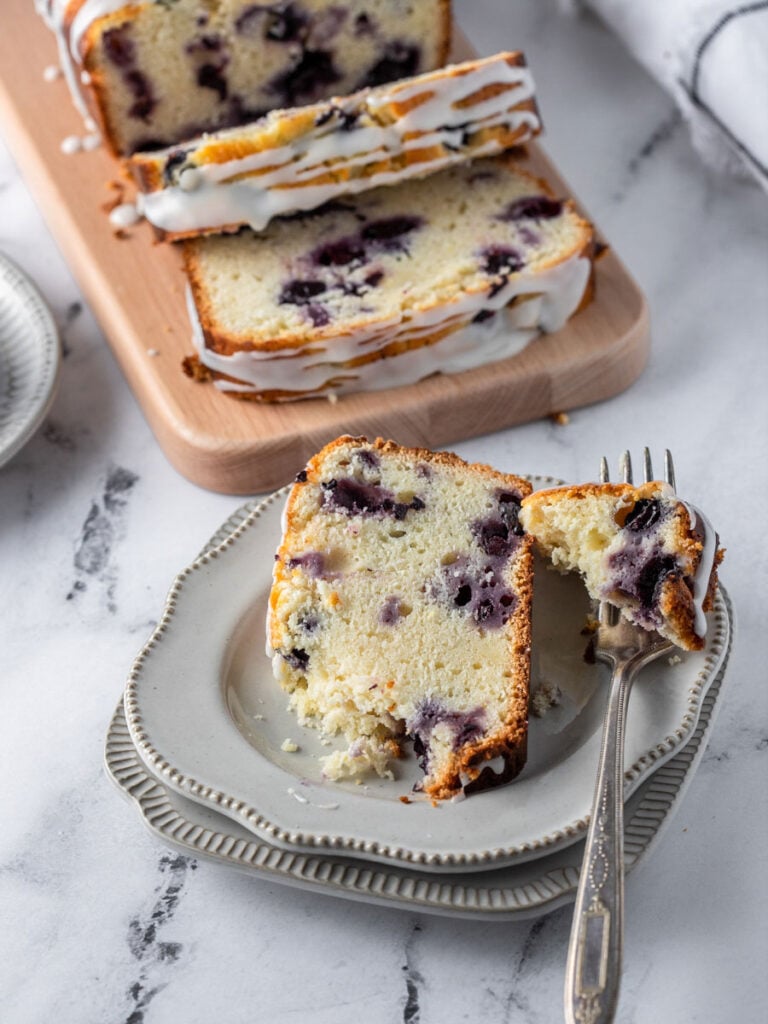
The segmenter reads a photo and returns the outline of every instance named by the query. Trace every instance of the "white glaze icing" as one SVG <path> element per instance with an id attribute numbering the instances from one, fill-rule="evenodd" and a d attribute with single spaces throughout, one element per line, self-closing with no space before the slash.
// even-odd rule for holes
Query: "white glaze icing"
<path id="1" fill-rule="evenodd" d="M 698 529 L 703 535 L 703 548 L 693 581 L 693 595 L 695 614 L 694 632 L 700 637 L 705 637 L 707 628 L 707 622 L 703 607 L 707 592 L 712 571 L 714 567 L 718 548 L 717 535 L 711 523 L 701 510 L 686 502 L 682 502 L 689 514 L 692 530 Z"/>
<path id="2" fill-rule="evenodd" d="M 80 137 L 75 135 L 65 136 L 60 145 L 61 152 L 67 155 L 72 155 L 82 150 L 82 141 Z"/>
<path id="3" fill-rule="evenodd" d="M 67 155 L 72 155 L 79 152 L 87 152 L 96 149 L 101 143 L 101 136 L 98 132 L 83 136 L 71 135 L 65 137 L 60 144 L 61 152 Z"/>
<path id="4" fill-rule="evenodd" d="M 539 274 L 521 272 L 510 279 L 496 295 L 466 295 L 450 304 L 423 310 L 403 310 L 401 316 L 348 335 L 281 352 L 241 351 L 226 357 L 207 348 L 191 295 L 188 300 L 195 347 L 201 362 L 209 369 L 235 377 L 237 382 L 217 380 L 215 385 L 222 390 L 245 393 L 267 390 L 295 391 L 305 397 L 326 393 L 322 388 L 332 380 L 332 391 L 338 394 L 367 390 L 375 390 L 411 384 L 435 372 L 455 373 L 504 359 L 519 352 L 542 331 L 551 332 L 560 328 L 578 307 L 590 277 L 591 261 L 577 255 Z M 350 369 L 341 365 L 364 352 L 375 352 L 396 340 L 416 339 L 454 325 L 455 329 L 437 343 L 405 351 L 398 356 L 376 360 Z M 471 321 L 481 309 L 497 312 L 496 316 L 479 324 Z M 508 304 L 518 296 L 531 296 L 509 308 Z"/>
<path id="5" fill-rule="evenodd" d="M 393 103 L 405 104 L 421 95 L 426 98 L 391 125 L 367 124 L 343 131 L 334 120 L 315 126 L 288 144 L 221 163 L 202 163 L 182 170 L 178 183 L 141 195 L 141 207 L 146 219 L 166 232 L 190 232 L 242 223 L 261 231 L 274 216 L 312 209 L 334 199 L 417 177 L 423 177 L 471 158 L 498 154 L 504 147 L 494 139 L 468 150 L 462 146 L 463 133 L 505 124 L 510 130 L 525 129 L 520 141 L 531 136 L 541 125 L 533 111 L 515 109 L 534 95 L 533 80 L 527 68 L 510 65 L 502 54 L 477 63 L 464 73 L 433 73 L 333 103 L 338 111 L 372 113 Z M 430 147 L 439 147 L 440 155 L 395 170 L 319 185 L 310 182 L 335 165 L 353 169 Z M 461 101 L 492 85 L 503 85 L 507 89 L 469 107 L 460 106 Z M 203 137 L 198 146 L 208 146 L 211 137 Z M 266 131 L 274 122 L 274 117 L 265 119 Z M 195 161 L 194 148 L 187 158 Z"/>
<path id="6" fill-rule="evenodd" d="M 117 228 L 126 228 L 135 224 L 141 219 L 141 215 L 135 204 L 131 203 L 123 203 L 114 208 L 109 214 L 109 218 L 112 225 Z"/>

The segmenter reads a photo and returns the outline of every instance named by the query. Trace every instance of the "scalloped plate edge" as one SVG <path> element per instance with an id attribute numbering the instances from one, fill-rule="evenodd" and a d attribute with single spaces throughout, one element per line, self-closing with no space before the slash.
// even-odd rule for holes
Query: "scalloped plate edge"
<path id="1" fill-rule="evenodd" d="M 545 914 L 573 900 L 578 882 L 583 846 L 581 841 L 553 854 L 543 850 L 540 857 L 524 864 L 454 876 L 430 874 L 399 865 L 387 865 L 307 851 L 281 849 L 266 842 L 219 813 L 173 792 L 150 772 L 139 756 L 128 729 L 121 700 L 110 724 L 105 744 L 105 768 L 110 778 L 137 809 L 146 827 L 161 841 L 190 856 L 222 864 L 270 881 L 344 898 L 454 917 L 501 920 L 530 918 Z M 734 632 L 731 601 L 724 595 L 731 630 L 721 664 L 703 701 L 699 719 L 688 742 L 652 774 L 627 801 L 624 854 L 626 871 L 631 872 L 657 843 L 673 817 L 703 758 L 708 737 L 720 709 Z"/>

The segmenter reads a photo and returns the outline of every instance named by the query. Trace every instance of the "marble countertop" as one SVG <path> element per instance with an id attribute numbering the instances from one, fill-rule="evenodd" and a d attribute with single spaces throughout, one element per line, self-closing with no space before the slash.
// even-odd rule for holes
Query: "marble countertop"
<path id="1" fill-rule="evenodd" d="M 0 248 L 36 279 L 59 324 L 65 353 L 58 395 L 40 431 L 0 473 L 0 711 L 3 776 L 0 800 L 0 1018 L 4 1024 L 192 1024 L 203 1021 L 443 1024 L 458 1022 L 551 1024 L 562 1019 L 562 982 L 571 914 L 567 906 L 537 919 L 502 923 L 457 920 L 370 906 L 294 889 L 178 855 L 159 844 L 106 778 L 102 765 L 105 732 L 133 657 L 155 625 L 172 578 L 241 502 L 195 488 L 167 464 L 12 160 L 0 141 Z M 700 163 L 673 103 L 593 18 L 563 19 L 552 3 L 475 1 L 459 7 L 460 20 L 479 51 L 523 47 L 535 71 L 547 129 L 546 147 L 649 298 L 653 329 L 653 352 L 645 374 L 625 393 L 600 405 L 573 411 L 565 425 L 543 420 L 455 446 L 460 455 L 512 470 L 542 472 L 573 480 L 593 478 L 598 455 L 620 448 L 674 449 L 680 488 L 714 519 L 728 552 L 721 575 L 735 606 L 737 626 L 727 692 L 703 761 L 663 838 L 627 882 L 625 970 L 618 1021 L 625 1024 L 757 1022 L 768 1004 L 768 909 L 767 698 L 761 602 L 768 568 L 762 511 L 768 506 L 768 256 L 768 202 L 756 187 L 716 176 Z"/>

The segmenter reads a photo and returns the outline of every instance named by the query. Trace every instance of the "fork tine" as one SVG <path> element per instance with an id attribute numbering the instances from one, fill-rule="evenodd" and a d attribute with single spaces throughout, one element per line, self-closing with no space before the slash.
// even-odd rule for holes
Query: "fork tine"
<path id="1" fill-rule="evenodd" d="M 672 487 L 673 491 L 676 491 L 675 473 L 673 462 L 672 455 L 669 449 L 665 449 L 665 481 Z"/>
<path id="2" fill-rule="evenodd" d="M 643 450 L 644 474 L 644 482 L 648 483 L 654 479 L 651 453 L 649 448 L 645 447 Z"/>
<path id="3" fill-rule="evenodd" d="M 605 456 L 601 457 L 599 478 L 601 483 L 608 483 L 610 479 L 610 475 L 608 462 Z"/>
<path id="4" fill-rule="evenodd" d="M 625 450 L 621 455 L 619 463 L 621 479 L 625 483 L 632 484 L 633 480 L 633 475 L 631 457 L 629 451 Z"/>

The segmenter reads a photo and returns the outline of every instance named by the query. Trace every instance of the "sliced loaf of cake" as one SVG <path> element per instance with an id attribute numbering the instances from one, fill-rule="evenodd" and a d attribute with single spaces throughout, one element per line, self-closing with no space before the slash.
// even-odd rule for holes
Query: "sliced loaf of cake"
<path id="1" fill-rule="evenodd" d="M 413 382 L 436 372 L 457 372 L 511 356 L 542 331 L 557 331 L 591 296 L 593 231 L 569 202 L 555 198 L 545 183 L 523 172 L 508 154 L 445 170 L 429 178 L 377 189 L 311 213 L 273 221 L 264 232 L 196 238 L 183 243 L 191 291 L 191 314 L 196 333 L 196 356 L 186 363 L 187 372 L 238 396 L 272 401 L 384 388 Z"/>
<path id="2" fill-rule="evenodd" d="M 310 106 L 274 111 L 251 125 L 210 134 L 158 152 L 137 154 L 129 162 L 141 190 L 140 209 L 162 237 L 172 240 L 197 234 L 235 230 L 245 224 L 259 232 L 275 216 L 314 208 L 341 197 L 427 175 L 476 157 L 500 153 L 538 133 L 540 124 L 533 97 L 534 85 L 521 53 L 503 53 Z"/>
<path id="3" fill-rule="evenodd" d="M 703 513 L 678 498 L 666 483 L 652 482 L 637 486 L 619 483 L 589 484 L 538 491 L 524 499 L 520 521 L 535 540 L 538 548 L 557 570 L 580 572 L 591 598 L 616 605 L 630 622 L 659 633 L 683 649 L 698 650 L 704 646 L 706 630 L 705 612 L 711 608 L 717 583 L 717 567 L 723 556 L 717 534 Z"/>
<path id="4" fill-rule="evenodd" d="M 531 490 L 526 480 L 479 465 L 468 465 L 455 455 L 400 447 L 390 442 L 341 437 L 324 448 L 299 475 L 286 505 L 283 537 L 276 558 L 269 605 L 268 640 L 275 673 L 303 723 L 345 738 L 346 746 L 325 758 L 324 769 L 328 778 L 339 779 L 374 769 L 383 775 L 410 738 L 425 774 L 423 790 L 437 800 L 511 779 L 522 769 L 526 754 L 532 570 L 530 542 L 517 522 L 521 499 Z"/>
<path id="5" fill-rule="evenodd" d="M 107 144 L 117 156 L 167 146 L 203 132 L 254 120 L 273 108 L 302 105 L 436 68 L 447 61 L 451 27 L 450 0 L 235 0 L 142 0 L 56 0 L 43 8 L 58 34 L 60 51 L 77 104 L 88 109 L 100 125 Z"/>

